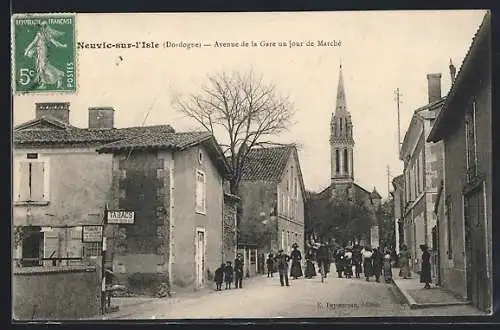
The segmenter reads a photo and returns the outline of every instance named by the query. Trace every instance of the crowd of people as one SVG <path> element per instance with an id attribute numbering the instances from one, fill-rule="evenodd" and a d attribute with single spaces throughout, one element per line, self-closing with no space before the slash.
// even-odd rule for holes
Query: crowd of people
<path id="1" fill-rule="evenodd" d="M 324 271 L 324 278 L 329 274 L 332 261 L 335 263 L 335 267 L 338 278 L 355 278 L 360 279 L 362 273 L 365 280 L 369 281 L 373 276 L 376 282 L 382 281 L 389 283 L 393 280 L 392 267 L 397 257 L 400 270 L 399 276 L 405 279 L 410 278 L 410 254 L 404 244 L 396 257 L 389 247 L 384 249 L 358 245 L 333 247 L 325 242 L 319 242 L 310 245 L 305 255 L 305 272 L 303 273 L 301 264 L 302 256 L 297 244 L 293 244 L 291 254 L 287 255 L 282 248 L 278 251 L 277 255 L 269 254 L 266 260 L 267 276 L 272 278 L 277 271 L 281 286 L 290 286 L 289 278 L 297 279 L 303 276 L 309 280 L 317 275 L 316 266 Z M 233 267 L 230 261 L 220 266 L 215 273 L 216 290 L 222 290 L 222 284 L 225 283 L 225 288 L 230 289 L 234 278 L 237 288 L 242 288 L 244 262 L 242 254 L 238 254 Z M 429 288 L 431 280 L 430 267 L 430 255 L 426 245 L 421 245 L 422 253 L 422 268 L 420 274 L 420 282 L 425 283 L 425 288 Z"/>

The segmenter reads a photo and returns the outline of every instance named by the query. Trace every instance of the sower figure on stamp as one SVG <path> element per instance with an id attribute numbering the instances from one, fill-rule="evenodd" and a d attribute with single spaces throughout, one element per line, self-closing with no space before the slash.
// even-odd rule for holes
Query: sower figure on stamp
<path id="1" fill-rule="evenodd" d="M 280 280 L 281 286 L 284 286 L 286 283 L 286 286 L 290 286 L 289 283 L 288 275 L 289 261 L 290 257 L 284 253 L 283 249 L 280 249 L 276 258 Z"/>
<path id="2" fill-rule="evenodd" d="M 224 269 L 224 273 L 225 289 L 231 289 L 231 285 L 233 281 L 233 269 L 231 261 L 227 261 L 226 265 Z"/>
<path id="3" fill-rule="evenodd" d="M 236 288 L 242 288 L 242 283 L 244 271 L 244 267 L 243 256 L 241 253 L 238 253 L 237 257 L 235 260 L 234 266 L 235 274 L 235 282 Z"/>
<path id="4" fill-rule="evenodd" d="M 274 269 L 274 257 L 272 253 L 269 253 L 269 255 L 266 261 L 267 269 L 267 277 L 273 277 Z"/>
<path id="5" fill-rule="evenodd" d="M 46 84 L 56 84 L 59 89 L 62 84 L 62 79 L 65 73 L 57 68 L 48 61 L 48 48 L 49 44 L 59 48 L 66 48 L 68 45 L 58 42 L 55 38 L 64 34 L 49 27 L 46 21 L 43 21 L 40 25 L 40 29 L 31 43 L 26 47 L 24 55 L 31 58 L 35 54 L 35 63 L 36 71 L 35 82 L 39 84 L 39 88 L 44 88 Z"/>
<path id="6" fill-rule="evenodd" d="M 223 264 L 222 263 L 220 267 L 216 269 L 214 276 L 214 281 L 216 284 L 216 291 L 221 291 L 221 287 L 223 282 L 224 276 L 224 271 L 225 265 Z"/>

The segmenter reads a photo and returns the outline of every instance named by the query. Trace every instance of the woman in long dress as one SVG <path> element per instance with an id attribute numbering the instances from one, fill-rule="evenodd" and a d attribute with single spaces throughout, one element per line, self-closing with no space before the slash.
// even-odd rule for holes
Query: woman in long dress
<path id="1" fill-rule="evenodd" d="M 420 276 L 420 283 L 425 283 L 425 284 L 424 288 L 428 289 L 430 288 L 431 278 L 431 269 L 430 258 L 430 254 L 428 251 L 428 247 L 424 244 L 425 245 L 420 245 L 420 247 L 423 253 L 422 256 L 422 260 Z"/>
<path id="2" fill-rule="evenodd" d="M 314 257 L 312 252 L 310 250 L 306 255 L 306 263 L 305 276 L 308 280 L 309 279 L 316 276 L 317 275 L 316 273 L 315 266 L 313 262 Z"/>
<path id="3" fill-rule="evenodd" d="M 406 245 L 403 245 L 399 254 L 399 258 L 400 276 L 404 278 L 404 279 L 408 279 L 410 276 L 409 264 L 410 260 L 410 254 L 408 250 L 407 249 Z"/>
<path id="4" fill-rule="evenodd" d="M 59 89 L 62 84 L 62 79 L 64 76 L 64 72 L 60 70 L 50 63 L 48 59 L 48 49 L 49 43 L 58 48 L 65 48 L 68 46 L 59 42 L 55 39 L 65 33 L 50 28 L 45 20 L 41 24 L 40 29 L 31 43 L 25 49 L 24 55 L 30 58 L 35 54 L 35 73 L 36 73 L 34 81 L 39 84 L 39 88 L 44 88 L 46 84 L 56 84 Z"/>
<path id="5" fill-rule="evenodd" d="M 389 250 L 386 250 L 384 256 L 383 271 L 384 279 L 386 283 L 390 283 L 392 280 L 392 270 L 391 259 L 391 255 Z"/>
<path id="6" fill-rule="evenodd" d="M 300 251 L 298 250 L 298 246 L 295 242 L 292 247 L 293 247 L 293 251 L 291 252 L 290 256 L 292 260 L 291 271 L 290 276 L 292 279 L 296 279 L 302 276 L 303 275 L 300 262 L 301 262 L 302 257 Z"/>
<path id="7" fill-rule="evenodd" d="M 369 278 L 374 275 L 373 270 L 372 257 L 373 253 L 370 247 L 364 247 L 362 251 L 363 266 L 363 270 L 366 281 L 369 281 Z"/>

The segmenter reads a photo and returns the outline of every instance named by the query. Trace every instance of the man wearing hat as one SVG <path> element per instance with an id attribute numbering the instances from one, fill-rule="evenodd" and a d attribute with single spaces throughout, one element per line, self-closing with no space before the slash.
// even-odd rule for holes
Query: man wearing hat
<path id="1" fill-rule="evenodd" d="M 242 288 L 243 273 L 245 272 L 243 270 L 244 266 L 243 255 L 240 253 L 238 253 L 234 263 L 235 278 L 235 282 L 236 288 Z"/>
<path id="2" fill-rule="evenodd" d="M 289 256 L 284 253 L 283 249 L 279 249 L 277 257 L 276 255 L 276 260 L 279 274 L 281 286 L 289 286 L 288 271 L 289 266 L 288 262 L 290 258 Z"/>

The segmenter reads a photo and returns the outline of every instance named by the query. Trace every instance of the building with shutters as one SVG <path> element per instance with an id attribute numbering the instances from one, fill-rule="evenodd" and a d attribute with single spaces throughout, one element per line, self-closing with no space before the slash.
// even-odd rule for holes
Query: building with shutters
<path id="1" fill-rule="evenodd" d="M 435 211 L 438 221 L 439 269 L 439 284 L 458 295 L 469 300 L 477 307 L 488 312 L 492 311 L 493 280 L 492 245 L 492 207 L 493 203 L 492 194 L 493 185 L 492 168 L 492 81 L 491 14 L 487 12 L 472 42 L 455 79 L 455 69 L 451 64 L 452 86 L 428 137 L 428 142 L 434 145 L 443 144 L 442 156 L 445 164 L 439 174 L 440 185 L 435 205 Z"/>
<path id="2" fill-rule="evenodd" d="M 239 198 L 223 192 L 225 161 L 215 140 L 207 133 L 176 133 L 170 125 L 163 125 L 123 128 L 114 128 L 114 109 L 102 107 L 89 109 L 89 128 L 79 128 L 70 124 L 70 103 L 36 103 L 35 119 L 16 126 L 13 135 L 13 212 L 14 236 L 13 257 L 18 267 L 63 265 L 75 263 L 92 263 L 100 257 L 102 249 L 101 241 L 82 241 L 84 227 L 102 225 L 106 206 L 110 210 L 121 208 L 134 212 L 136 223 L 123 226 L 125 230 L 109 224 L 105 234 L 108 238 L 106 259 L 118 274 L 126 275 L 135 272 L 174 272 L 189 285 L 204 285 L 206 279 L 224 259 L 234 260 L 236 249 L 236 204 Z M 139 143 L 148 144 L 149 149 Z M 172 201 L 175 197 L 175 211 Z M 172 219 L 178 220 L 174 226 Z M 119 244 L 114 244 L 123 236 Z"/>

